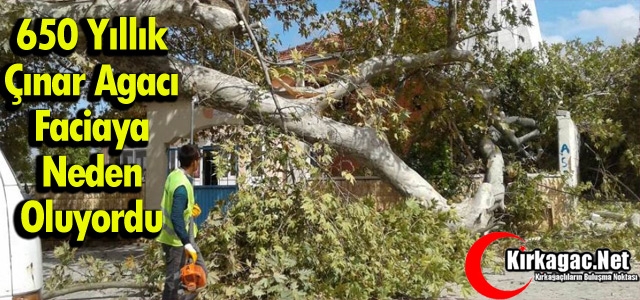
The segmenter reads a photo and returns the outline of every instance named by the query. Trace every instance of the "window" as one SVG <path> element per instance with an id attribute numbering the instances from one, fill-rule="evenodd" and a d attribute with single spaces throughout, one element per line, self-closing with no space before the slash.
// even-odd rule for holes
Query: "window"
<path id="1" fill-rule="evenodd" d="M 178 149 L 169 149 L 169 160 L 168 167 L 169 171 L 170 171 L 178 167 L 177 150 Z"/>
<path id="2" fill-rule="evenodd" d="M 138 165 L 142 166 L 143 174 L 143 181 L 146 173 L 146 149 L 124 149 L 121 154 L 119 158 L 119 164 Z"/>
<path id="3" fill-rule="evenodd" d="M 222 177 L 218 177 L 218 170 L 213 160 L 214 158 L 214 153 L 211 151 L 215 150 L 211 148 L 205 148 L 203 151 L 203 164 L 202 173 L 204 177 L 203 185 L 221 185 L 225 186 L 232 185 L 236 185 L 237 167 L 238 162 L 235 155 L 230 156 L 227 160 L 231 162 L 232 167 L 226 175 L 225 173 Z"/>
<path id="4" fill-rule="evenodd" d="M 229 158 L 234 167 L 226 174 L 221 177 L 218 176 L 217 171 L 217 166 L 213 163 L 214 154 L 212 151 L 216 148 L 210 146 L 199 148 L 202 156 L 200 162 L 200 177 L 194 179 L 194 185 L 215 186 L 221 186 L 236 185 L 236 180 L 238 164 L 237 157 L 234 156 Z M 168 173 L 179 166 L 177 154 L 179 147 L 168 149 Z"/>

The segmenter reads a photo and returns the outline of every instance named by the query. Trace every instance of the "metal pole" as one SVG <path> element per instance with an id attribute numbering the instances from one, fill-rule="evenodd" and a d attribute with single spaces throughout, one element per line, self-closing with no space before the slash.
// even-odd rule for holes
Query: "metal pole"
<path id="1" fill-rule="evenodd" d="M 194 118 L 195 104 L 197 100 L 197 96 L 195 96 L 192 98 L 191 107 L 191 118 L 190 137 L 190 143 L 193 144 L 194 144 Z"/>

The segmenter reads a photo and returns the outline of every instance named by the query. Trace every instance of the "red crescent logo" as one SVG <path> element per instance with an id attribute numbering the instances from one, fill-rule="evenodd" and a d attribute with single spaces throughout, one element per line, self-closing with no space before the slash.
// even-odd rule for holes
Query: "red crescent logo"
<path id="1" fill-rule="evenodd" d="M 522 238 L 514 234 L 506 232 L 493 232 L 482 237 L 472 245 L 466 257 L 465 268 L 465 272 L 469 282 L 474 289 L 483 296 L 493 299 L 509 299 L 519 294 L 526 289 L 533 279 L 532 277 L 524 286 L 514 290 L 501 290 L 491 285 L 484 276 L 482 270 L 482 257 L 487 247 L 494 242 L 503 238 L 515 238 L 525 242 Z M 520 247 L 521 251 L 525 250 L 524 246 Z"/>

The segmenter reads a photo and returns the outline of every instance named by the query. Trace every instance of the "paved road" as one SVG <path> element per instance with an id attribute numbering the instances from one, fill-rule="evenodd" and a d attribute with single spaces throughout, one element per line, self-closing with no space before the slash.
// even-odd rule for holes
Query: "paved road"
<path id="1" fill-rule="evenodd" d="M 516 300 L 539 300 L 543 299 L 556 300 L 605 300 L 609 299 L 616 300 L 640 300 L 640 282 L 539 282 L 534 280 L 521 294 L 511 299 Z M 502 275 L 487 275 L 487 280 L 495 286 L 502 289 L 516 289 L 523 285 L 533 277 L 533 272 L 525 273 L 509 273 Z M 636 264 L 629 273 L 640 273 L 640 264 Z M 489 299 L 480 295 L 476 294 L 471 300 Z"/>
<path id="2" fill-rule="evenodd" d="M 528 288 L 512 300 L 552 300 L 556 299 L 563 300 L 640 300 L 640 282 L 567 282 L 563 283 L 557 282 L 540 282 L 532 281 Z M 136 291 L 112 289 L 100 291 L 81 292 L 55 299 L 82 300 L 80 299 L 117 299 L 150 300 L 154 298 L 140 296 Z M 142 252 L 131 246 L 125 246 L 116 248 L 83 249 L 79 250 L 78 254 L 84 253 L 92 255 L 98 258 L 114 261 L 120 261 L 129 255 L 138 255 Z M 508 273 L 501 275 L 487 274 L 487 280 L 498 288 L 507 289 L 514 289 L 523 285 L 532 277 L 534 273 Z M 45 277 L 56 263 L 51 251 L 47 251 L 44 256 Z M 463 299 L 458 295 L 452 294 L 440 299 L 443 300 L 454 300 Z M 475 293 L 469 300 L 482 300 L 487 298 Z M 640 264 L 635 264 L 631 273 L 640 273 Z M 118 298 L 123 296 L 127 298 Z"/>

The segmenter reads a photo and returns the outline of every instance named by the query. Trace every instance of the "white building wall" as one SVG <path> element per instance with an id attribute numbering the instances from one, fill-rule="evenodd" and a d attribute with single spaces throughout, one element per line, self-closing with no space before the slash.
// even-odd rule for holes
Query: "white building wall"
<path id="1" fill-rule="evenodd" d="M 509 51 L 513 51 L 517 49 L 522 49 L 524 50 L 538 47 L 542 41 L 542 37 L 535 2 L 534 0 L 513 0 L 513 4 L 518 8 L 518 12 L 521 14 L 522 7 L 526 4 L 529 8 L 531 12 L 530 20 L 532 24 L 531 26 L 520 26 L 516 28 L 506 28 L 498 32 L 489 35 L 493 38 L 497 38 L 497 47 L 502 48 Z M 493 15 L 499 20 L 501 20 L 499 13 L 509 2 L 506 0 L 492 0 L 489 7 L 489 20 Z M 476 40 L 472 38 L 461 43 L 461 49 L 471 50 Z M 518 35 L 520 35 L 524 38 L 524 42 L 519 39 Z"/>

